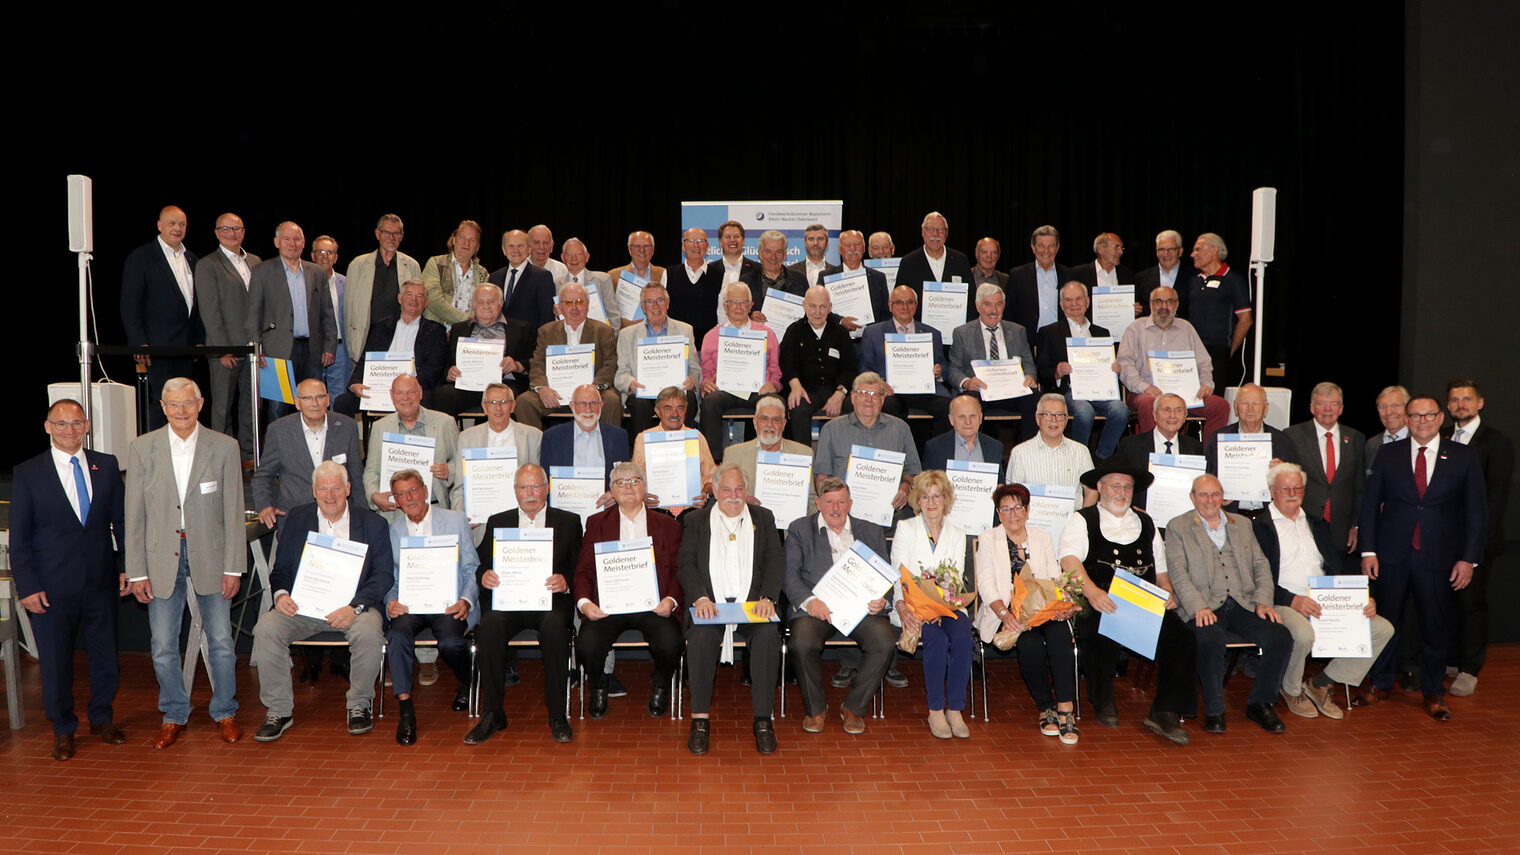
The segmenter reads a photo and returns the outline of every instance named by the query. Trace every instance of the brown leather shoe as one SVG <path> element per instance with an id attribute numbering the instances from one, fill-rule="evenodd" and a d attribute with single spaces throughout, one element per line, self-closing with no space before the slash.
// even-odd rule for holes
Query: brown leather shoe
<path id="1" fill-rule="evenodd" d="M 1353 692 L 1352 705 L 1358 707 L 1370 707 L 1389 698 L 1392 694 L 1389 690 L 1370 687 L 1359 687 Z"/>
<path id="2" fill-rule="evenodd" d="M 75 739 L 73 734 L 55 734 L 55 739 L 51 754 L 52 758 L 58 761 L 65 761 L 73 757 L 76 752 Z"/>
<path id="3" fill-rule="evenodd" d="M 217 721 L 220 739 L 226 743 L 231 744 L 237 743 L 243 737 L 243 731 L 234 718 L 230 716 Z"/>
<path id="4" fill-rule="evenodd" d="M 1426 696 L 1424 703 L 1424 708 L 1428 715 L 1437 721 L 1444 722 L 1451 720 L 1451 714 L 1449 709 L 1441 697 L 1430 697 Z"/>
<path id="5" fill-rule="evenodd" d="M 865 722 L 863 718 L 848 709 L 842 709 L 841 714 L 843 722 L 843 728 L 846 733 L 854 735 L 863 733 L 865 729 Z"/>
<path id="6" fill-rule="evenodd" d="M 241 464 L 242 469 L 251 471 L 256 469 L 256 463 L 252 460 L 244 460 Z"/>
<path id="7" fill-rule="evenodd" d="M 155 749 L 161 749 L 166 748 L 175 743 L 181 733 L 186 727 L 182 724 L 164 723 L 160 731 L 152 743 Z"/>
<path id="8" fill-rule="evenodd" d="M 89 726 L 91 734 L 98 736 L 103 742 L 113 745 L 125 744 L 126 738 L 122 731 L 112 722 L 107 722 L 101 724 Z"/>
<path id="9" fill-rule="evenodd" d="M 805 732 L 812 733 L 818 733 L 822 731 L 825 725 L 826 717 L 826 711 L 816 716 L 805 716 L 802 725 Z"/>

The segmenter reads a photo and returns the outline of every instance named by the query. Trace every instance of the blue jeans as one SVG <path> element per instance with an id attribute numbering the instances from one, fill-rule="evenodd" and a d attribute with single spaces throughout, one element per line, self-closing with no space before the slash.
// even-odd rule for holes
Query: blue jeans
<path id="1" fill-rule="evenodd" d="M 1112 456 L 1128 425 L 1129 411 L 1123 400 L 1089 402 L 1073 399 L 1069 390 L 1065 393 L 1068 411 L 1071 415 L 1070 437 L 1079 443 L 1088 444 L 1097 412 L 1101 412 L 1106 419 L 1094 457 L 1095 462 Z"/>
<path id="2" fill-rule="evenodd" d="M 165 599 L 155 595 L 148 605 L 153 663 L 160 690 L 158 706 L 164 717 L 162 722 L 182 725 L 188 722 L 190 707 L 189 693 L 183 677 L 179 646 L 180 630 L 186 605 L 187 592 L 190 587 L 188 560 L 182 540 L 179 565 L 173 592 Z M 230 601 L 223 598 L 220 589 L 211 594 L 195 594 L 201 615 L 208 648 L 207 659 L 213 686 L 213 693 L 209 711 L 212 721 L 235 716 L 238 706 L 235 697 L 235 651 L 230 618 Z"/>
<path id="3" fill-rule="evenodd" d="M 322 369 L 321 378 L 325 382 L 330 400 L 334 400 L 346 391 L 348 382 L 353 366 L 344 342 L 337 342 L 333 364 Z"/>

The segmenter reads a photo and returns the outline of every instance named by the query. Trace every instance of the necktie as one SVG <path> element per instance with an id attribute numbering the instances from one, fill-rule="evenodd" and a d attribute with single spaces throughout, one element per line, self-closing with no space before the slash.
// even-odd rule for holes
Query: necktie
<path id="1" fill-rule="evenodd" d="M 88 487 L 78 457 L 71 457 L 72 468 L 77 494 L 77 501 L 80 520 L 82 524 L 87 520 L 90 508 L 90 501 Z"/>
<path id="2" fill-rule="evenodd" d="M 1165 449 L 1164 454 L 1171 455 L 1173 452 L 1173 441 L 1169 440 L 1164 440 Z"/>
<path id="3" fill-rule="evenodd" d="M 1325 431 L 1325 471 L 1327 483 L 1333 484 L 1336 466 L 1335 450 L 1332 431 Z M 1324 508 L 1324 518 L 1328 523 L 1331 518 L 1331 505 L 1328 496 Z"/>
<path id="4" fill-rule="evenodd" d="M 1427 448 L 1418 446 L 1415 467 L 1415 482 L 1418 496 L 1423 500 L 1428 484 L 1428 469 L 1425 455 Z M 1420 526 L 1417 520 L 1413 533 L 1411 545 L 1415 549 L 1420 549 Z"/>
<path id="5" fill-rule="evenodd" d="M 506 305 L 510 300 L 515 284 L 515 280 L 519 270 L 512 269 L 509 275 L 509 279 L 504 296 L 503 304 Z"/>
<path id="6" fill-rule="evenodd" d="M 1462 444 L 1467 444 L 1464 438 L 1465 432 L 1465 428 L 1458 428 L 1454 433 L 1452 439 L 1456 442 Z"/>
<path id="7" fill-rule="evenodd" d="M 989 334 L 989 344 L 988 351 L 990 360 L 1000 360 L 1000 352 L 996 327 L 986 327 Z"/>
<path id="8" fill-rule="evenodd" d="M 1388 444 L 1392 442 L 1396 441 L 1395 435 L 1385 432 L 1382 439 L 1382 444 Z"/>

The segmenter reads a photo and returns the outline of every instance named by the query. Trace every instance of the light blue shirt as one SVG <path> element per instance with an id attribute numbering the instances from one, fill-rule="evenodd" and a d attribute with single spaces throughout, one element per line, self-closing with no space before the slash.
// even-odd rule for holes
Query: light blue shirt
<path id="1" fill-rule="evenodd" d="M 974 439 L 974 443 L 970 448 L 958 434 L 954 436 L 955 461 L 985 462 L 979 435 Z"/>
<path id="2" fill-rule="evenodd" d="M 1058 320 L 1061 316 L 1059 305 L 1059 291 L 1061 284 L 1058 280 L 1057 269 L 1054 263 L 1048 271 L 1036 264 L 1035 268 L 1039 310 L 1037 328 L 1042 328 Z"/>
<path id="3" fill-rule="evenodd" d="M 597 422 L 593 430 L 589 431 L 582 430 L 577 424 L 574 431 L 573 450 L 573 466 L 578 467 L 594 467 L 605 469 L 604 447 L 601 437 L 601 423 Z"/>
<path id="4" fill-rule="evenodd" d="M 284 259 L 279 259 L 290 292 L 293 314 L 293 337 L 298 338 L 305 338 L 310 336 L 305 288 L 306 282 L 303 267 L 298 264 L 294 272 L 284 263 Z"/>

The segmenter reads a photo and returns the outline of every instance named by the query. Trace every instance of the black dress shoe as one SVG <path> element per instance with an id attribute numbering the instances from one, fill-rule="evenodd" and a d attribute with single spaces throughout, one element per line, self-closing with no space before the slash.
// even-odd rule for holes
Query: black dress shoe
<path id="1" fill-rule="evenodd" d="M 1247 705 L 1246 714 L 1247 719 L 1257 724 L 1264 730 L 1270 733 L 1279 734 L 1285 732 L 1285 725 L 1276 713 L 1271 704 L 1265 703 L 1251 703 Z"/>
<path id="2" fill-rule="evenodd" d="M 99 724 L 92 724 L 89 729 L 92 735 L 98 736 L 103 742 L 113 745 L 125 744 L 126 738 L 122 731 L 111 721 Z"/>
<path id="3" fill-rule="evenodd" d="M 1179 718 L 1175 713 L 1158 711 L 1153 713 L 1143 721 L 1143 725 L 1147 728 L 1178 745 L 1187 745 L 1190 740 L 1188 733 L 1183 729 Z"/>
<path id="4" fill-rule="evenodd" d="M 1227 728 L 1224 714 L 1218 715 L 1205 715 L 1204 731 L 1213 734 L 1221 734 L 1226 732 Z"/>
<path id="5" fill-rule="evenodd" d="M 772 720 L 762 719 L 754 722 L 753 729 L 757 751 L 762 754 L 768 755 L 776 752 L 778 746 Z"/>
<path id="6" fill-rule="evenodd" d="M 599 686 L 593 689 L 588 714 L 593 719 L 602 719 L 607 715 L 608 707 L 608 690 L 603 686 Z"/>
<path id="7" fill-rule="evenodd" d="M 703 755 L 709 750 L 710 736 L 710 723 L 708 719 L 702 718 L 692 718 L 688 739 L 688 750 L 695 755 Z"/>
<path id="8" fill-rule="evenodd" d="M 452 710 L 456 712 L 464 712 L 468 710 L 469 706 L 469 698 L 470 694 L 468 686 L 461 686 L 456 692 L 452 702 Z"/>
<path id="9" fill-rule="evenodd" d="M 478 722 L 466 735 L 463 740 L 466 745 L 477 745 L 489 740 L 493 734 L 506 728 L 507 720 L 502 713 L 494 711 L 483 716 Z"/>
<path id="10" fill-rule="evenodd" d="M 57 761 L 66 761 L 74 756 L 76 752 L 75 738 L 73 734 L 55 734 L 55 739 L 51 754 L 52 758 Z"/>
<path id="11" fill-rule="evenodd" d="M 669 689 L 664 686 L 655 686 L 652 690 L 648 706 L 649 715 L 656 718 L 664 716 L 668 712 L 669 698 Z"/>
<path id="12" fill-rule="evenodd" d="M 573 740 L 573 731 L 571 726 L 567 720 L 563 718 L 559 718 L 550 720 L 549 725 L 551 731 L 551 735 L 554 741 L 560 743 L 567 743 Z"/>
<path id="13" fill-rule="evenodd" d="M 415 744 L 417 737 L 417 729 L 415 712 L 402 711 L 399 715 L 398 727 L 396 733 L 396 740 L 399 745 L 407 746 Z"/>
<path id="14" fill-rule="evenodd" d="M 520 684 L 521 678 L 514 663 L 507 666 L 504 677 L 503 686 L 508 688 L 516 686 Z"/>
<path id="15" fill-rule="evenodd" d="M 1115 708 L 1111 707 L 1095 711 L 1095 715 L 1099 724 L 1108 727 L 1119 727 L 1119 718 Z"/>

